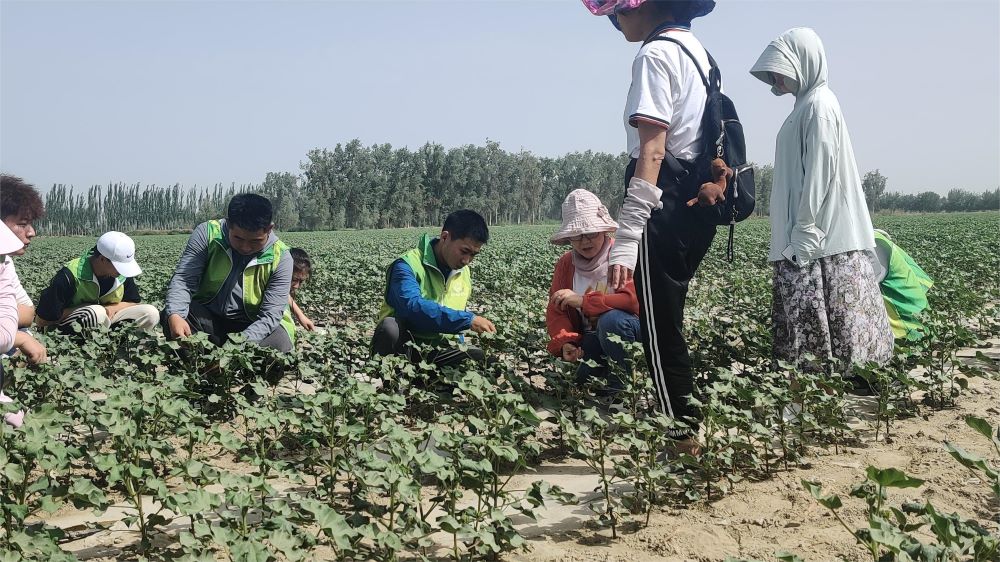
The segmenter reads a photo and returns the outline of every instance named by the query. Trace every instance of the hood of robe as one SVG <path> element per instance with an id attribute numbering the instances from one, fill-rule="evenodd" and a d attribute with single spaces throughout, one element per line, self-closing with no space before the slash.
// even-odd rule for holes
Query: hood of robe
<path id="1" fill-rule="evenodd" d="M 793 28 L 783 33 L 767 46 L 749 72 L 766 83 L 771 84 L 767 72 L 773 72 L 792 79 L 797 83 L 796 91 L 792 92 L 797 98 L 801 98 L 820 86 L 826 85 L 828 77 L 827 63 L 822 41 L 813 29 L 807 28 Z"/>

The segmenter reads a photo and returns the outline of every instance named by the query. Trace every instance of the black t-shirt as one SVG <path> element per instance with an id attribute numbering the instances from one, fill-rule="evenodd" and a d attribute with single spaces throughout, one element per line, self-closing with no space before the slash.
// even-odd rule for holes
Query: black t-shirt
<path id="1" fill-rule="evenodd" d="M 75 292 L 75 282 L 72 274 L 67 267 L 62 267 L 56 274 L 47 288 L 42 291 L 37 304 L 36 313 L 40 318 L 50 322 L 57 322 L 61 317 L 64 309 L 69 307 Z M 123 302 L 140 303 L 141 298 L 134 278 L 127 278 L 124 284 Z M 101 295 L 110 290 L 114 283 L 115 278 L 98 278 Z"/>

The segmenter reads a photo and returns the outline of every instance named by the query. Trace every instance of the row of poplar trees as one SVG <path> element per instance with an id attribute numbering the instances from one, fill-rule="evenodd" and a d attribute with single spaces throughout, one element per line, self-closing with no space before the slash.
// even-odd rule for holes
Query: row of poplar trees
<path id="1" fill-rule="evenodd" d="M 275 224 L 281 230 L 318 230 L 363 229 L 439 225 L 449 211 L 465 207 L 477 210 L 492 224 L 517 224 L 559 219 L 563 197 L 580 186 L 597 193 L 615 215 L 624 195 L 623 172 L 628 159 L 624 156 L 589 151 L 552 158 L 539 157 L 527 151 L 513 153 L 502 150 L 497 142 L 488 141 L 484 146 L 468 145 L 449 149 L 432 142 L 413 150 L 384 144 L 365 146 L 357 139 L 330 149 L 314 149 L 307 154 L 300 175 L 286 172 L 269 172 L 261 184 L 217 186 L 206 188 L 165 187 L 115 184 L 78 191 L 59 184 L 46 194 L 46 215 L 42 222 L 48 234 L 90 234 L 110 230 L 134 231 L 165 231 L 190 228 L 204 220 L 224 215 L 227 201 L 235 193 L 252 191 L 269 197 L 275 207 Z"/>
<path id="2" fill-rule="evenodd" d="M 270 198 L 275 207 L 275 224 L 281 230 L 328 230 L 385 228 L 440 225 L 447 212 L 464 207 L 477 210 L 492 224 L 518 224 L 560 220 L 562 199 L 575 188 L 586 188 L 598 195 L 616 217 L 624 194 L 623 174 L 628 156 L 588 151 L 571 153 L 557 158 L 539 157 L 527 151 L 513 153 L 502 150 L 497 142 L 487 141 L 484 146 L 468 145 L 449 149 L 432 142 L 413 150 L 382 144 L 365 146 L 357 139 L 331 149 L 310 150 L 301 166 L 301 174 L 269 172 L 262 183 L 201 188 L 165 187 L 115 184 L 79 191 L 57 184 L 46 194 L 45 232 L 55 235 L 92 234 L 114 229 L 128 232 L 186 230 L 207 219 L 224 216 L 228 200 L 237 192 L 257 192 Z M 1000 190 L 977 194 L 954 188 L 945 198 L 933 192 L 907 195 L 886 191 L 887 179 L 875 170 L 864 177 L 865 194 L 873 211 L 914 211 L 919 212 L 993 210 L 1000 208 Z M 757 166 L 757 213 L 766 215 L 773 173 L 772 165 Z"/>

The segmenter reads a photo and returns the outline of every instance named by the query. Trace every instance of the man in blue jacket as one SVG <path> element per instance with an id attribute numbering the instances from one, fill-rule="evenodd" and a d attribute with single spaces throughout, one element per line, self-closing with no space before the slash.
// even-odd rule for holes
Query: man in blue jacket
<path id="1" fill-rule="evenodd" d="M 379 355 L 400 354 L 415 362 L 425 360 L 439 366 L 454 366 L 467 359 L 480 361 L 485 358 L 481 349 L 470 346 L 464 351 L 446 344 L 451 337 L 462 341 L 461 333 L 470 329 L 476 333 L 497 332 L 494 324 L 489 320 L 465 310 L 472 289 L 469 265 L 488 240 L 488 228 L 482 216 L 472 210 L 460 210 L 449 214 L 438 237 L 423 235 L 417 247 L 408 251 L 390 265 L 387 274 L 387 286 L 372 344 L 373 351 Z M 423 355 L 409 345 L 411 341 L 432 346 L 433 350 Z"/>

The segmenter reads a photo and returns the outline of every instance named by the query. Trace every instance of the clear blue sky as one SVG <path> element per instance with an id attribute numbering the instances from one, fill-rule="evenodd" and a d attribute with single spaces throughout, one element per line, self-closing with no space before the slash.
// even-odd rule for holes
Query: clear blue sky
<path id="1" fill-rule="evenodd" d="M 192 185 L 260 182 L 268 171 L 296 171 L 308 150 L 358 138 L 364 142 L 416 147 L 430 140 L 452 147 L 494 139 L 508 150 L 526 149 L 545 157 L 589 149 L 619 154 L 626 144 L 621 117 L 635 45 L 626 43 L 604 18 L 592 17 L 579 1 L 201 2 L 61 2 L 0 0 L 0 168 L 46 188 L 57 182 L 81 187 L 114 181 Z M 694 21 L 696 32 L 721 65 L 727 91 L 735 100 L 747 131 L 751 159 L 772 162 L 775 133 L 793 103 L 790 97 L 777 98 L 746 72 L 769 41 L 789 27 L 810 25 L 823 37 L 830 63 L 830 84 L 841 100 L 862 172 L 878 167 L 889 179 L 889 190 L 991 189 L 1000 185 L 1000 1 L 774 1 L 720 0 L 714 14 Z"/>

